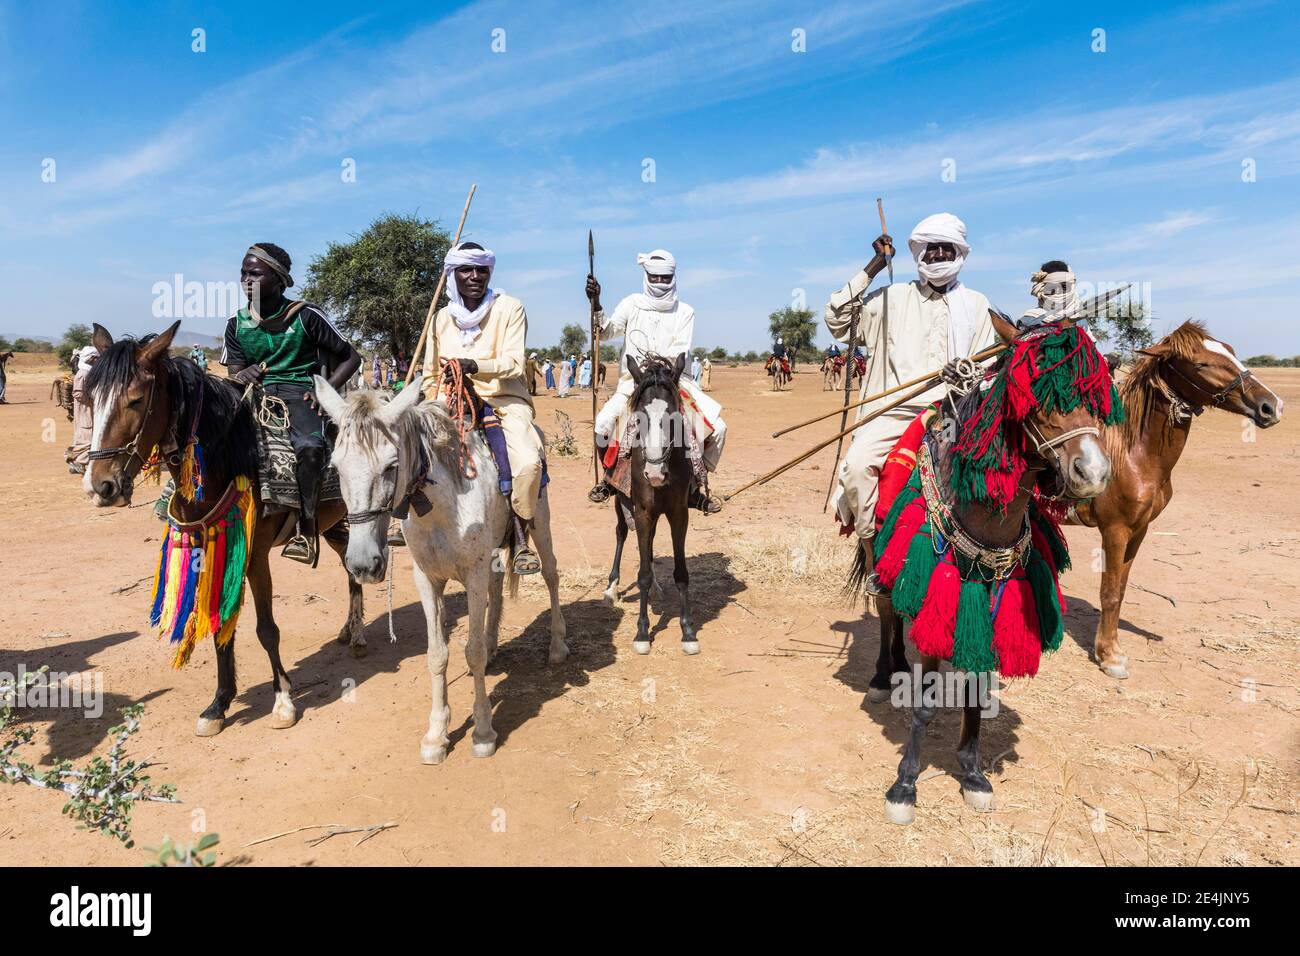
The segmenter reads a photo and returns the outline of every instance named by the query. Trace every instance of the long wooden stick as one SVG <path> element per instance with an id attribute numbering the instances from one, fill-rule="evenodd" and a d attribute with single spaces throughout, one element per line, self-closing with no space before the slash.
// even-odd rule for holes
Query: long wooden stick
<path id="1" fill-rule="evenodd" d="M 932 388 L 932 382 L 927 382 L 885 406 L 856 421 L 853 425 L 834 435 L 793 459 L 724 496 L 722 500 L 727 501 L 744 491 L 756 485 L 764 484 L 806 460 L 835 442 L 850 434 L 866 423 L 882 414 L 908 402 Z"/>
<path id="2" fill-rule="evenodd" d="M 601 480 L 601 456 L 595 430 L 598 407 L 599 355 L 599 329 L 596 319 L 595 302 L 591 302 L 590 307 L 591 341 L 592 347 L 592 377 L 591 381 L 593 421 L 593 457 L 594 479 L 598 485 Z M 588 244 L 589 266 L 589 277 L 594 278 L 594 237 L 589 228 Z"/>
<path id="3" fill-rule="evenodd" d="M 437 306 L 445 285 L 446 275 L 445 269 L 439 276 L 433 297 L 427 312 L 423 328 L 414 353 L 411 358 L 404 384 L 409 384 L 412 379 L 417 359 L 423 352 L 426 340 L 432 335 L 434 347 L 433 358 L 436 365 L 437 353 L 436 333 L 432 333 L 433 321 L 437 311 Z M 476 190 L 476 184 L 472 184 L 463 209 L 452 244 L 452 248 L 459 244 L 461 236 L 470 206 Z M 437 369 L 425 368 L 425 374 L 435 374 Z"/>
<path id="4" fill-rule="evenodd" d="M 940 380 L 940 369 L 908 380 L 879 393 L 872 395 L 843 407 L 837 407 L 799 423 L 773 432 L 772 437 L 779 437 L 790 432 L 831 417 L 839 413 L 869 404 L 924 382 L 933 384 Z M 979 362 L 993 357 L 1008 349 L 1008 345 L 997 345 L 970 356 L 972 362 Z"/>

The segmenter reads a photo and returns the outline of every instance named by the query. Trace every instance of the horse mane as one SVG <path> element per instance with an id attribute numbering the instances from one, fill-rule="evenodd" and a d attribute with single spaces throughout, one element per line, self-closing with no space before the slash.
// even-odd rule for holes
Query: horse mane
<path id="1" fill-rule="evenodd" d="M 166 354 L 158 359 L 161 374 L 166 376 L 172 398 L 177 441 L 183 450 L 193 432 L 207 461 L 219 460 L 229 469 L 232 476 L 255 476 L 258 469 L 257 434 L 251 409 L 242 400 L 242 390 L 234 383 L 208 374 L 187 358 L 176 358 Z M 138 339 L 125 337 L 115 342 L 98 357 L 86 381 L 95 403 L 115 401 L 117 396 L 138 374 L 137 350 L 157 337 L 151 334 Z M 194 416 L 199 412 L 201 394 L 201 412 L 195 432 Z"/>
<path id="2" fill-rule="evenodd" d="M 355 439 L 363 452 L 373 458 L 380 439 L 395 441 L 401 454 L 409 461 L 418 461 L 421 445 L 437 456 L 448 473 L 459 476 L 461 472 L 457 456 L 455 424 L 442 402 L 424 401 L 414 407 L 397 422 L 394 431 L 389 431 L 379 418 L 379 413 L 393 399 L 386 392 L 366 389 L 354 392 L 348 396 L 341 416 L 337 423 L 340 433 L 346 432 Z"/>
<path id="3" fill-rule="evenodd" d="M 1115 425 L 1124 420 L 1124 409 L 1106 364 L 1091 337 L 1073 325 L 1047 324 L 1021 332 L 987 375 L 981 388 L 972 390 L 958 405 L 958 437 L 952 448 L 951 487 L 958 502 L 990 504 L 1004 510 L 1013 499 L 1027 464 L 1025 441 L 1021 429 L 1007 430 L 1008 422 L 1022 422 L 1037 411 L 1068 413 L 1083 405 L 1100 424 Z"/>
<path id="4" fill-rule="evenodd" d="M 1158 342 L 1159 354 L 1145 354 L 1133 367 L 1119 389 L 1127 417 L 1117 433 L 1124 448 L 1133 448 L 1143 433 L 1156 399 L 1160 392 L 1156 384 L 1161 362 L 1168 358 L 1178 358 L 1191 361 L 1201 349 L 1208 333 L 1203 322 L 1189 319 Z"/>

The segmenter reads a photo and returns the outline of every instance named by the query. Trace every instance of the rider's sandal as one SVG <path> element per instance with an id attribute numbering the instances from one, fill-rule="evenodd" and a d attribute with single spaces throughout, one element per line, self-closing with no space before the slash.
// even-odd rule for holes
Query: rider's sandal
<path id="1" fill-rule="evenodd" d="M 523 520 L 516 514 L 512 514 L 515 537 L 515 545 L 512 557 L 512 570 L 517 575 L 527 575 L 539 572 L 541 568 L 540 561 L 536 553 L 528 547 L 527 535 Z"/>
<path id="2" fill-rule="evenodd" d="M 865 580 L 863 584 L 863 591 L 867 594 L 875 596 L 885 596 L 890 593 L 890 589 L 884 586 L 881 582 L 876 572 L 873 571 Z"/>
<path id="3" fill-rule="evenodd" d="M 603 480 L 588 491 L 588 498 L 592 503 L 601 504 L 607 501 L 611 494 L 608 484 Z"/>

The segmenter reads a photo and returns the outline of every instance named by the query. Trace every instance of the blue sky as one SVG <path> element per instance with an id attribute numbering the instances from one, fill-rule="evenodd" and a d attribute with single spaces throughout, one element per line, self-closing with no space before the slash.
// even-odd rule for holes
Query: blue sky
<path id="1" fill-rule="evenodd" d="M 973 249 L 962 279 L 1013 315 L 1029 306 L 1027 275 L 1046 258 L 1065 257 L 1084 281 L 1148 283 L 1158 331 L 1195 316 L 1244 353 L 1300 354 L 1294 291 L 1300 269 L 1300 19 L 1286 3 L 984 3 L 980 2 L 660 3 L 651 4 L 425 3 L 0 4 L 0 303 L 0 333 L 57 335 L 72 322 L 100 321 L 115 332 L 151 331 L 155 282 L 233 280 L 247 244 L 268 239 L 288 248 L 301 276 L 309 259 L 385 212 L 418 212 L 454 227 L 470 182 L 479 184 L 466 235 L 497 251 L 496 285 L 524 299 L 535 344 L 554 342 L 563 323 L 585 320 L 585 230 L 594 228 L 607 305 L 640 286 L 635 253 L 665 246 L 678 257 L 680 296 L 697 308 L 696 344 L 746 350 L 767 345 L 766 316 L 802 290 L 814 310 L 870 256 L 879 194 L 899 243 L 924 214 L 949 210 L 966 220 Z M 218 334 L 224 321 L 217 316 L 186 321 L 189 330 Z M 206 30 L 206 53 L 191 51 L 193 29 Z M 793 30 L 806 31 L 806 53 L 792 51 Z M 1105 29 L 1106 52 L 1092 52 L 1095 28 Z M 342 181 L 343 160 L 355 160 L 356 182 Z M 43 160 L 55 160 L 55 182 L 42 182 Z M 505 53 L 491 50 L 495 29 L 505 30 Z M 1254 160 L 1255 182 L 1242 182 L 1243 160 Z M 944 160 L 955 161 L 956 181 L 941 180 Z M 644 159 L 655 161 L 655 182 L 642 181 Z M 897 279 L 915 274 L 900 255 Z"/>

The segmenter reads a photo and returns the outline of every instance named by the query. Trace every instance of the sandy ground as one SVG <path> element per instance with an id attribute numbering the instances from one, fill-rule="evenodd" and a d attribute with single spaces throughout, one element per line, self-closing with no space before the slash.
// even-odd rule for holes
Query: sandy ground
<path id="1" fill-rule="evenodd" d="M 982 816 L 965 809 L 954 778 L 957 714 L 940 714 L 928 732 L 916 823 L 905 829 L 884 823 L 881 803 L 897 767 L 908 714 L 863 700 L 876 649 L 876 621 L 846 607 L 837 594 L 850 552 L 821 510 L 833 451 L 734 501 L 722 515 L 693 521 L 688 543 L 701 656 L 681 655 L 673 591 L 654 616 L 659 639 L 651 656 L 634 655 L 635 592 L 613 609 L 599 602 L 612 548 L 612 511 L 588 504 L 590 458 L 553 459 L 551 488 L 572 656 L 563 666 L 547 667 L 544 587 L 534 579 L 506 609 L 501 651 L 489 674 L 500 746 L 493 759 L 472 759 L 466 735 L 473 684 L 464 676 L 464 593 L 451 590 L 453 751 L 440 767 L 421 766 L 417 754 L 429 707 L 424 624 L 405 552 L 397 560 L 393 644 L 387 638 L 384 585 L 366 589 L 369 656 L 357 661 L 333 641 L 346 613 L 345 576 L 328 552 L 316 572 L 276 559 L 277 616 L 302 718 L 290 731 L 271 730 L 269 667 L 247 617 L 237 638 L 240 693 L 221 736 L 199 740 L 191 732 L 216 683 L 210 647 L 179 674 L 146 626 L 147 585 L 160 529 L 147 504 L 157 493 L 143 485 L 131 510 L 93 510 L 61 461 L 71 427 L 47 398 L 53 369 L 23 356 L 11 368 L 9 406 L 0 406 L 0 494 L 6 504 L 0 542 L 0 671 L 40 666 L 104 676 L 107 712 L 96 720 L 72 710 L 25 711 L 38 732 L 26 758 L 44 766 L 101 751 L 119 706 L 144 701 L 148 712 L 132 753 L 157 760 L 154 781 L 176 784 L 183 805 L 146 804 L 135 812 L 136 850 L 72 827 L 57 795 L 22 786 L 0 789 L 0 864 L 140 864 L 162 836 L 217 831 L 222 864 L 945 864 L 1297 864 L 1297 734 L 1300 598 L 1300 427 L 1297 411 L 1252 442 L 1240 419 L 1212 411 L 1196 422 L 1171 506 L 1153 529 L 1134 569 L 1122 635 L 1133 677 L 1116 683 L 1089 662 L 1100 581 L 1089 560 L 1098 541 L 1089 529 L 1068 530 L 1076 569 L 1066 576 L 1068 638 L 1038 678 L 1005 688 L 1000 715 L 984 726 L 984 759 L 996 790 L 996 811 Z M 805 366 L 788 391 L 773 395 L 760 367 L 714 368 L 714 392 L 726 408 L 732 434 L 715 490 L 726 491 L 797 453 L 831 425 L 772 440 L 769 432 L 839 402 Z M 321 831 L 303 831 L 249 847 L 256 839 L 317 824 L 363 825 L 397 823 L 360 846 L 348 835 L 309 845 Z M 539 399 L 539 419 L 552 434 L 561 409 L 586 441 L 590 396 Z M 1263 370 L 1263 378 L 1300 410 L 1300 371 Z M 636 577 L 631 547 L 622 580 Z"/>

